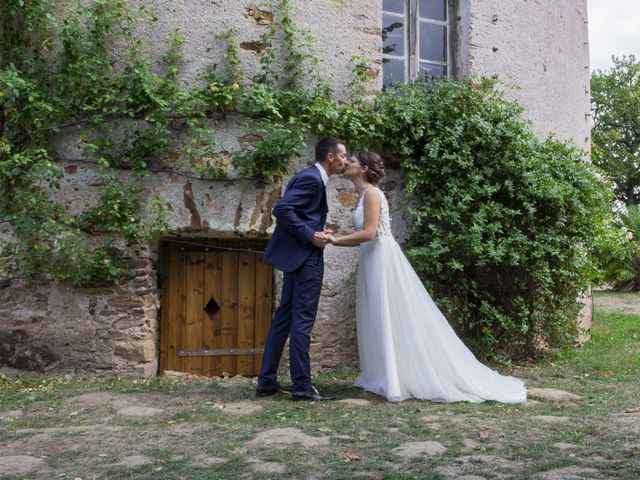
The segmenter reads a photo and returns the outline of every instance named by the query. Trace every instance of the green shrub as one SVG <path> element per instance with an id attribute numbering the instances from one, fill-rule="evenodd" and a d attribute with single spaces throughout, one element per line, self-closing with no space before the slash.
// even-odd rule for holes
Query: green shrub
<path id="1" fill-rule="evenodd" d="M 596 268 L 588 252 L 598 233 L 598 227 L 609 214 L 609 198 L 605 185 L 599 180 L 592 165 L 584 161 L 583 153 L 567 143 L 538 139 L 521 116 L 521 107 L 507 100 L 492 81 L 471 79 L 461 83 L 449 81 L 426 81 L 398 87 L 380 97 L 376 106 L 384 130 L 378 138 L 382 148 L 401 155 L 407 197 L 414 222 L 407 253 L 433 296 L 449 315 L 457 330 L 471 341 L 478 354 L 517 357 L 534 355 L 543 341 L 551 347 L 567 345 L 573 338 L 579 296 L 588 286 Z"/>
<path id="2" fill-rule="evenodd" d="M 619 214 L 615 222 L 611 224 L 601 239 L 602 246 L 598 250 L 598 256 L 604 267 L 602 280 L 616 289 L 629 289 L 640 292 L 640 206 L 630 206 L 627 210 Z"/>

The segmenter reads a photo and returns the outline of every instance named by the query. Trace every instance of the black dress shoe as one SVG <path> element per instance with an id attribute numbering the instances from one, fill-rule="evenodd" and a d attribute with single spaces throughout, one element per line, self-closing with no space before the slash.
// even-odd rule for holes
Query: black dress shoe
<path id="1" fill-rule="evenodd" d="M 335 400 L 338 398 L 335 396 L 329 396 L 321 395 L 315 387 L 311 385 L 311 387 L 305 390 L 298 391 L 292 392 L 292 401 L 320 401 Z"/>
<path id="2" fill-rule="evenodd" d="M 281 385 L 277 382 L 262 386 L 258 385 L 256 392 L 256 397 L 263 397 L 272 396 L 276 394 L 276 393 L 287 394 L 287 395 L 291 394 L 291 388 L 286 388 Z"/>

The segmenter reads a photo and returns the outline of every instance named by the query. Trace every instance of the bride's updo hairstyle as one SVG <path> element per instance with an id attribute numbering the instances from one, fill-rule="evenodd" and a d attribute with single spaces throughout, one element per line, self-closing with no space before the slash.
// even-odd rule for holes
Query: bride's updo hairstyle
<path id="1" fill-rule="evenodd" d="M 380 155 L 374 152 L 368 151 L 362 151 L 360 152 L 356 152 L 355 155 L 360 165 L 368 167 L 366 174 L 367 181 L 376 186 L 385 175 L 385 169 Z"/>

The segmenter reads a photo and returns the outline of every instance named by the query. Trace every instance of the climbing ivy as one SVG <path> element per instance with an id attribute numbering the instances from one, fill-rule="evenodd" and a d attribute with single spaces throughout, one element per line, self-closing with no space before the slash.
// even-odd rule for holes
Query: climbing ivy
<path id="1" fill-rule="evenodd" d="M 13 239 L 4 246 L 4 253 L 12 256 L 24 273 L 49 272 L 56 279 L 77 286 L 119 281 L 128 271 L 122 248 L 114 247 L 139 242 L 167 230 L 167 214 L 158 197 L 147 203 L 142 186 L 146 175 L 158 161 L 173 162 L 176 167 L 187 167 L 204 176 L 217 178 L 229 175 L 229 162 L 240 175 L 271 180 L 286 173 L 292 159 L 301 154 L 310 125 L 298 117 L 321 94 L 330 94 L 330 88 L 320 80 L 316 70 L 317 62 L 308 49 L 310 38 L 293 24 L 289 0 L 274 5 L 274 20 L 260 40 L 265 48 L 256 77 L 248 80 L 241 68 L 235 31 L 227 27 L 215 37 L 225 48 L 221 61 L 208 66 L 198 86 L 184 86 L 180 81 L 184 39 L 178 30 L 170 38 L 158 73 L 146 53 L 147 47 L 135 34 L 137 23 L 156 20 L 151 11 L 131 9 L 124 0 L 77 1 L 61 12 L 53 0 L 7 0 L 0 5 L 0 193 L 3 199 L 0 214 L 12 227 Z M 71 216 L 53 199 L 64 175 L 56 159 L 55 138 L 59 132 L 77 128 L 82 137 L 82 158 L 99 169 L 100 193 L 95 205 L 89 201 L 84 212 Z M 220 146 L 210 117 L 231 112 L 247 116 L 250 130 L 263 138 L 250 149 L 228 152 Z M 310 75 L 317 81 L 311 88 L 305 86 Z"/>

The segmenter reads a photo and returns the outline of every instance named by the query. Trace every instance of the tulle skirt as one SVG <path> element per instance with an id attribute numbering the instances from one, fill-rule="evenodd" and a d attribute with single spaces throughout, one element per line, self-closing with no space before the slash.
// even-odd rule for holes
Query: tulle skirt
<path id="1" fill-rule="evenodd" d="M 526 402 L 527 393 L 523 381 L 513 377 L 503 376 L 480 363 L 455 333 L 426 290 L 396 241 L 390 236 L 377 238 L 360 246 L 357 280 L 356 318 L 361 372 L 354 385 L 383 396 L 392 401 L 400 401 L 409 398 L 426 399 L 439 402 L 453 402 L 462 401 L 479 402 L 491 400 L 507 403 Z"/>

